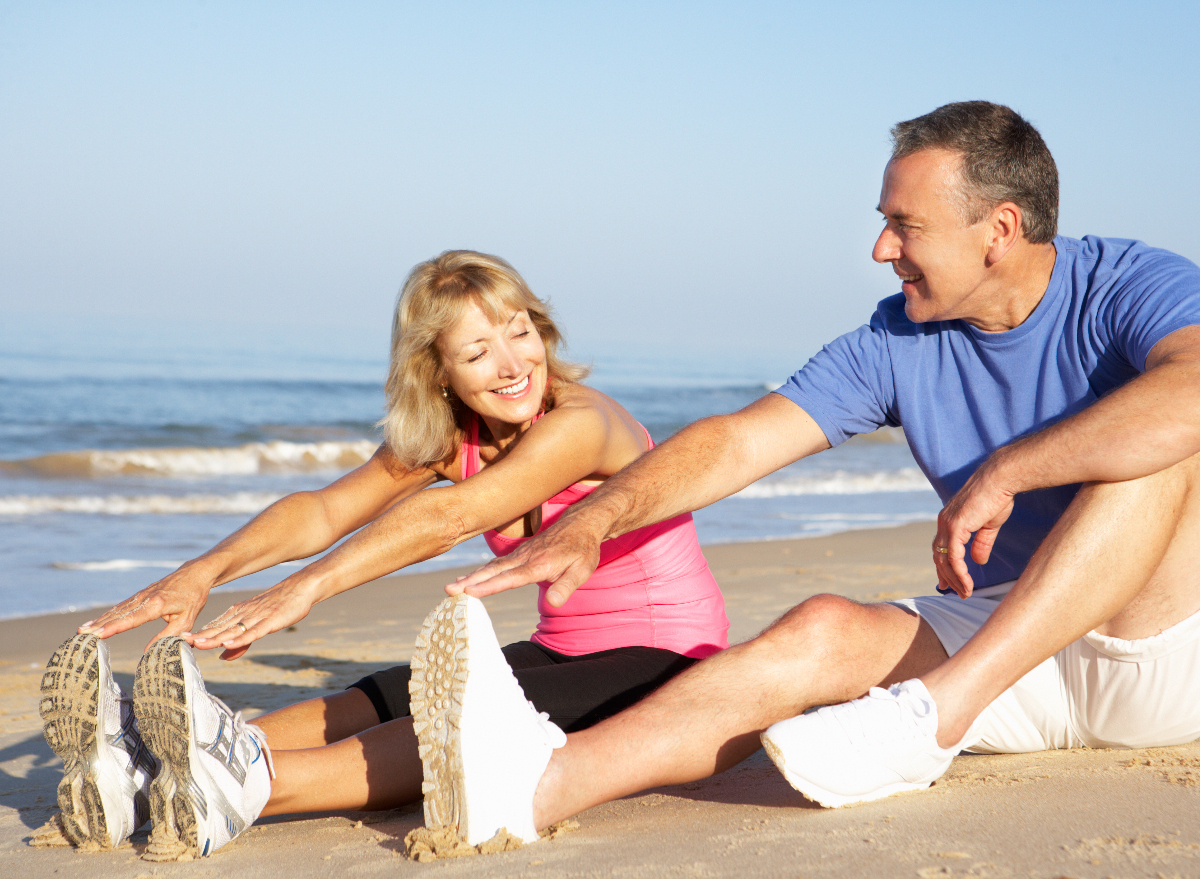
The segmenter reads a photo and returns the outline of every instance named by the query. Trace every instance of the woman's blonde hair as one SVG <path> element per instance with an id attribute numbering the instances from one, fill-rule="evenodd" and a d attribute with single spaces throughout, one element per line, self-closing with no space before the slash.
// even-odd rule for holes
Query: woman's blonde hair
<path id="1" fill-rule="evenodd" d="M 590 371 L 586 367 L 563 360 L 557 354 L 563 336 L 552 319 L 549 305 L 536 297 L 516 270 L 502 258 L 472 251 L 448 251 L 413 268 L 399 295 L 394 315 L 389 373 L 386 384 L 387 415 L 380 421 L 386 443 L 404 467 L 415 468 L 452 459 L 471 411 L 453 393 L 443 394 L 444 370 L 437 339 L 457 323 L 469 303 L 475 303 L 492 322 L 505 321 L 512 311 L 526 310 L 546 349 L 547 385 L 543 405 L 547 410 L 553 407 L 555 389 L 562 383 L 580 381 Z"/>

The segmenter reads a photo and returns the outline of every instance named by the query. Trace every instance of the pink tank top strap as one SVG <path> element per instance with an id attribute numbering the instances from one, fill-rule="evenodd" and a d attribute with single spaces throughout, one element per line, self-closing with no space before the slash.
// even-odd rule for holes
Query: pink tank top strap
<path id="1" fill-rule="evenodd" d="M 625 646 L 659 647 L 699 658 L 726 647 L 728 623 L 720 590 L 701 552 L 690 513 L 667 521 L 640 528 L 602 544 L 600 566 L 562 609 L 550 606 L 546 599 L 547 583 L 539 583 L 540 622 L 531 639 L 561 653 L 577 655 Z M 542 529 L 556 521 L 568 507 L 590 494 L 597 486 L 577 482 L 542 503 Z M 465 480 L 483 469 L 479 446 L 479 419 L 473 416 L 465 427 L 460 453 L 460 473 Z M 507 536 L 490 529 L 483 536 L 495 555 L 507 554 L 529 538 Z M 640 423 L 650 449 L 655 445 L 646 428 Z"/>
<path id="2" fill-rule="evenodd" d="M 479 451 L 478 426 L 479 422 L 477 417 L 471 417 L 464 431 L 463 441 L 460 447 L 460 465 L 461 475 L 464 480 L 478 473 L 482 468 L 482 464 Z"/>

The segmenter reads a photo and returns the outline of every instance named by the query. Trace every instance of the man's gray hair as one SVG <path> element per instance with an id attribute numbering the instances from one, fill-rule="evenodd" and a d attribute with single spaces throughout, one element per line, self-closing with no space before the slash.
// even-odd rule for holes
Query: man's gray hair
<path id="1" fill-rule="evenodd" d="M 1040 134 L 1031 124 L 1010 108 L 984 101 L 967 101 L 947 104 L 923 116 L 897 124 L 892 129 L 893 146 L 892 159 L 898 159 L 925 149 L 946 149 L 962 155 L 961 182 L 957 192 L 963 221 L 969 225 L 979 222 L 995 207 L 1004 202 L 1012 202 L 1022 210 L 1022 234 L 1032 243 L 1048 243 L 1057 233 L 1059 186 L 1055 162 Z"/>

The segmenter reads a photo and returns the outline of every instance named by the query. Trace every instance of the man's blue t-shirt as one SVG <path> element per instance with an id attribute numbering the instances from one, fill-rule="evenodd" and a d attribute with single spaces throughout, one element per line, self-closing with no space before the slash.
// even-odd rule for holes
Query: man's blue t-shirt
<path id="1" fill-rule="evenodd" d="M 1200 323 L 1200 268 L 1183 257 L 1134 241 L 1088 237 L 1081 240 L 1056 237 L 1057 260 L 1044 298 L 1023 325 L 1003 333 L 985 333 L 960 320 L 916 324 L 905 317 L 903 293 L 881 301 L 870 323 L 828 344 L 776 392 L 799 404 L 820 426 L 832 446 L 883 425 L 902 426 L 915 459 L 945 503 L 992 452 L 1023 435 L 1037 431 L 1079 411 L 1144 371 L 1151 348 L 1172 331 Z M 1075 495 L 1077 484 L 1018 494 L 1012 515 L 1001 530 L 987 566 L 967 559 L 976 587 L 1015 579 Z"/>

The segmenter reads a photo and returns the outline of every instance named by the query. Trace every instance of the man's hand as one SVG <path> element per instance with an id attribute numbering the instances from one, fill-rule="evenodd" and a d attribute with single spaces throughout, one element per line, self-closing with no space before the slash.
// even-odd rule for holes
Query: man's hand
<path id="1" fill-rule="evenodd" d="M 212 582 L 211 578 L 194 566 L 186 565 L 178 570 L 117 605 L 95 620 L 84 623 L 77 631 L 81 634 L 94 634 L 101 638 L 106 638 L 160 618 L 168 625 L 146 644 L 165 637 L 189 632 L 196 618 L 205 605 Z"/>
<path id="2" fill-rule="evenodd" d="M 594 534 L 590 529 L 560 522 L 523 544 L 508 555 L 496 558 L 473 573 L 445 587 L 447 593 L 453 595 L 465 592 L 470 595 L 480 597 L 535 582 L 551 581 L 546 597 L 551 606 L 561 607 L 579 586 L 583 584 L 598 567 L 602 537 Z"/>
<path id="3" fill-rule="evenodd" d="M 965 562 L 966 546 L 974 533 L 971 555 L 978 564 L 986 564 L 989 558 L 1000 528 L 1012 513 L 1014 494 L 998 485 L 990 460 L 982 465 L 939 513 L 937 531 L 933 544 L 933 553 L 939 588 L 952 590 L 962 598 L 968 598 L 973 592 L 973 582 Z"/>
<path id="4" fill-rule="evenodd" d="M 234 660 L 244 655 L 254 641 L 294 624 L 308 615 L 315 602 L 313 585 L 298 573 L 255 597 L 236 604 L 189 639 L 192 646 L 201 649 L 225 648 L 219 658 L 226 660 Z"/>

